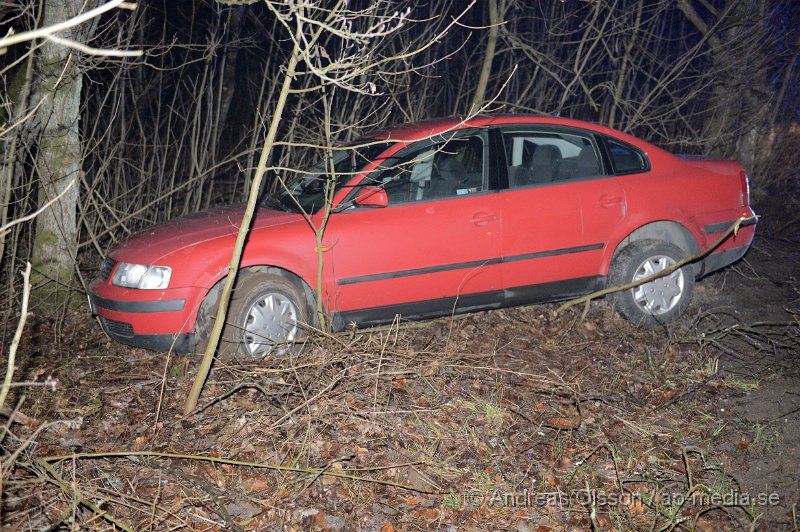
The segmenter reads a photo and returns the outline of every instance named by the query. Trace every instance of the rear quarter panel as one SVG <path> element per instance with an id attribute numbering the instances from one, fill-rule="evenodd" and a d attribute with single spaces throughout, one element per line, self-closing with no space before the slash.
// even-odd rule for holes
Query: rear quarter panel
<path id="1" fill-rule="evenodd" d="M 624 224 L 620 226 L 618 232 L 610 238 L 603 264 L 603 271 L 607 273 L 614 253 L 621 241 L 639 227 L 658 221 L 673 221 L 680 224 L 692 233 L 700 249 L 704 249 L 720 235 L 706 234 L 702 228 L 710 224 L 732 221 L 751 211 L 740 204 L 740 165 L 734 161 L 726 161 L 722 164 L 690 164 L 673 155 L 653 146 L 642 143 L 640 147 L 646 152 L 651 164 L 651 170 L 643 173 L 620 176 L 619 181 L 625 191 L 627 211 Z M 717 249 L 722 250 L 748 243 L 752 238 L 753 227 L 745 229 L 738 238 L 731 238 Z"/>

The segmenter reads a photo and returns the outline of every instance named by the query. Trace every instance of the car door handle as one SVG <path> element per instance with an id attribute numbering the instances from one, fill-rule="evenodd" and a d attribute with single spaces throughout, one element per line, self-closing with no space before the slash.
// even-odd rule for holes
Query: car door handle
<path id="1" fill-rule="evenodd" d="M 469 221 L 474 224 L 479 226 L 483 226 L 488 224 L 494 221 L 496 221 L 497 217 L 496 215 L 492 215 L 483 212 L 479 212 L 474 214 Z"/>
<path id="2" fill-rule="evenodd" d="M 623 198 L 620 196 L 608 194 L 600 197 L 599 202 L 598 202 L 602 207 L 609 208 L 618 205 L 623 202 Z"/>

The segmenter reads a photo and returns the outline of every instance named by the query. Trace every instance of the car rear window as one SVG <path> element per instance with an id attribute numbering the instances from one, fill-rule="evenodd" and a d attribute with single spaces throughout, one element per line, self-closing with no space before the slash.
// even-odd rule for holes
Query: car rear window
<path id="1" fill-rule="evenodd" d="M 614 172 L 616 174 L 626 174 L 644 172 L 649 170 L 649 163 L 646 156 L 639 150 L 631 146 L 612 139 L 606 139 L 606 143 Z"/>

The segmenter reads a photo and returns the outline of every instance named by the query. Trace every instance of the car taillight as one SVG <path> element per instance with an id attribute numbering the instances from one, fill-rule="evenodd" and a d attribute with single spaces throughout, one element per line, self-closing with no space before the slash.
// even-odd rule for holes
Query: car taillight
<path id="1" fill-rule="evenodd" d="M 749 206 L 750 197 L 749 182 L 748 176 L 744 170 L 741 170 L 740 173 L 741 184 L 740 185 L 740 205 L 743 207 Z"/>

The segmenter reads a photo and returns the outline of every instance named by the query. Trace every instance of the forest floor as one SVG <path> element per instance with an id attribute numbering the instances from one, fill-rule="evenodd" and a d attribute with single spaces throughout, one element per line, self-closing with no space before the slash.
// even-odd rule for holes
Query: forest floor
<path id="1" fill-rule="evenodd" d="M 556 316 L 555 305 L 528 306 L 345 334 L 308 343 L 296 357 L 216 364 L 196 412 L 185 419 L 181 413 L 198 361 L 126 347 L 108 340 L 86 312 L 70 312 L 53 322 L 33 316 L 26 327 L 15 381 L 40 384 L 13 389 L 27 392 L 3 442 L 2 524 L 16 529 L 75 529 L 320 530 L 532 530 L 601 529 L 798 530 L 800 516 L 800 246 L 786 217 L 764 217 L 753 250 L 736 266 L 700 281 L 687 317 L 664 329 L 639 329 L 620 319 L 603 300 L 593 303 L 585 320 L 577 308 Z"/>

